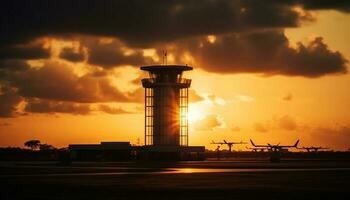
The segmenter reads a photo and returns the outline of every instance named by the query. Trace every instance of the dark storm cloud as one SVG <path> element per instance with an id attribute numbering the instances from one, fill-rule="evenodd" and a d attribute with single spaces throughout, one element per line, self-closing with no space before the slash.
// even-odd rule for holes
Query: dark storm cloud
<path id="1" fill-rule="evenodd" d="M 295 48 L 290 46 L 288 39 L 282 31 L 260 31 L 258 32 L 237 34 L 233 34 L 218 36 L 214 44 L 205 38 L 194 42 L 185 42 L 179 52 L 190 51 L 193 55 L 199 66 L 208 71 L 220 73 L 261 73 L 267 75 L 273 75 L 278 74 L 292 76 L 319 77 L 327 74 L 338 73 L 347 73 L 346 63 L 348 62 L 340 52 L 330 50 L 320 37 L 316 38 L 307 45 L 300 43 Z"/>
<path id="2" fill-rule="evenodd" d="M 29 68 L 30 67 L 25 60 L 13 59 L 8 59 L 4 60 L 0 60 L 0 70 L 4 70 L 6 71 L 10 70 L 12 71 L 25 70 Z M 1 80 L 1 76 L 0 74 L 0 78 Z"/>
<path id="3" fill-rule="evenodd" d="M 349 11 L 349 2 L 345 0 L 232 0 L 117 0 L 106 0 L 102 1 L 94 0 L 31 0 L 26 1 L 18 0 L 3 0 L 0 7 L 0 25 L 2 29 L 0 36 L 0 44 L 24 43 L 34 38 L 42 36 L 72 34 L 80 34 L 117 37 L 134 45 L 144 45 L 191 36 L 224 33 L 243 30 L 260 28 L 285 27 L 297 26 L 303 18 L 293 7 L 298 5 L 308 9 L 335 9 L 341 11 Z"/>
<path id="4" fill-rule="evenodd" d="M 102 42 L 94 39 L 92 40 L 83 42 L 82 46 L 83 45 L 88 48 L 89 56 L 88 63 L 91 64 L 101 66 L 107 68 L 123 65 L 132 65 L 137 66 L 152 63 L 152 60 L 143 56 L 142 50 L 134 49 L 129 49 L 125 50 L 126 46 L 117 40 L 113 40 L 109 42 Z"/>
<path id="5" fill-rule="evenodd" d="M 78 51 L 76 51 L 72 48 L 63 48 L 61 52 L 60 53 L 59 57 L 63 59 L 65 59 L 72 62 L 80 62 L 84 61 L 85 56 L 83 51 L 82 48 L 79 48 Z"/>
<path id="6" fill-rule="evenodd" d="M 72 67 L 61 63 L 53 62 L 46 62 L 44 66 L 38 69 L 31 68 L 27 70 L 18 72 L 8 76 L 8 81 L 13 86 L 18 88 L 18 93 L 22 96 L 28 98 L 37 98 L 60 101 L 67 101 L 84 103 L 107 102 L 113 101 L 122 102 L 126 102 L 130 100 L 120 91 L 116 87 L 112 86 L 108 78 L 106 77 L 97 77 L 90 74 L 79 76 L 73 73 Z"/>
<path id="7" fill-rule="evenodd" d="M 90 113 L 89 103 L 112 102 L 129 102 L 140 103 L 144 101 L 144 91 L 141 87 L 131 92 L 123 92 L 116 88 L 107 77 L 109 68 L 124 65 L 136 65 L 152 64 L 152 59 L 143 56 L 142 48 L 156 48 L 161 49 L 169 43 L 175 44 L 179 55 L 175 55 L 176 59 L 180 58 L 180 52 L 190 52 L 200 67 L 208 71 L 220 73 L 259 73 L 267 75 L 279 74 L 293 76 L 317 77 L 328 74 L 346 72 L 346 60 L 339 52 L 330 50 L 321 38 L 317 38 L 308 45 L 300 44 L 296 47 L 290 47 L 288 39 L 281 30 L 287 27 L 296 27 L 304 20 L 314 20 L 306 14 L 295 11 L 294 6 L 300 6 L 306 10 L 333 9 L 345 12 L 349 11 L 349 1 L 297 0 L 149 0 L 49 0 L 22 1 L 18 0 L 5 0 L 0 2 L 0 84 L 1 88 L 0 99 L 0 116 L 16 116 L 16 106 L 24 99 L 28 100 L 27 112 L 69 113 L 80 114 Z M 59 54 L 60 58 L 75 62 L 87 61 L 91 71 L 80 77 L 73 72 L 73 66 L 46 60 L 42 68 L 30 68 L 27 61 L 38 59 L 49 59 L 51 49 L 42 37 L 63 39 L 68 41 L 75 40 L 79 42 L 79 49 L 65 48 Z M 214 44 L 202 39 L 209 34 L 216 35 L 218 39 Z M 102 112 L 115 113 L 121 112 L 115 108 L 100 107 Z M 203 97 L 193 94 L 194 100 L 199 100 Z M 104 38 L 113 39 L 109 42 L 100 40 Z M 186 40 L 186 45 L 180 42 Z M 211 117 L 213 124 L 215 120 Z"/>
<path id="8" fill-rule="evenodd" d="M 0 9 L 1 23 L 0 44 L 24 43 L 32 38 L 43 36 L 70 34 L 81 34 L 118 37 L 132 45 L 144 45 L 191 36 L 224 33 L 245 29 L 298 26 L 300 19 L 299 14 L 292 9 L 293 1 L 287 3 L 271 0 L 266 1 L 256 0 L 176 0 L 107 0 L 103 1 L 91 0 L 42 0 L 30 1 L 8 0 L 2 2 Z"/>
<path id="9" fill-rule="evenodd" d="M 240 17 L 241 26 L 249 25 L 253 29 L 259 28 L 284 27 L 289 27 L 298 26 L 300 20 L 307 19 L 302 16 L 294 10 L 290 8 L 292 8 L 293 2 L 273 0 L 241 0 L 240 3 L 241 12 Z M 311 18 L 308 20 L 312 20 Z"/>
<path id="10" fill-rule="evenodd" d="M 3 117 L 12 117 L 16 116 L 17 112 L 17 107 L 22 100 L 22 99 L 17 93 L 15 89 L 7 86 L 1 86 L 0 84 L 0 118 Z"/>
<path id="11" fill-rule="evenodd" d="M 80 104 L 69 102 L 63 102 L 51 101 L 47 100 L 31 99 L 32 100 L 28 100 L 24 110 L 25 112 L 34 113 L 47 113 L 51 114 L 56 113 L 65 113 L 74 114 L 85 115 L 90 113 L 91 111 L 90 105 L 86 104 Z"/>
<path id="12" fill-rule="evenodd" d="M 41 43 L 35 42 L 37 43 L 29 44 L 25 44 L 4 46 L 0 46 L 0 59 L 42 59 L 49 58 L 50 56 L 50 49 L 48 48 L 44 48 L 42 43 Z"/>
<path id="13" fill-rule="evenodd" d="M 350 1 L 346 0 L 300 0 L 300 4 L 306 9 L 315 10 L 330 10 L 328 9 L 338 10 L 344 12 L 350 12 Z"/>

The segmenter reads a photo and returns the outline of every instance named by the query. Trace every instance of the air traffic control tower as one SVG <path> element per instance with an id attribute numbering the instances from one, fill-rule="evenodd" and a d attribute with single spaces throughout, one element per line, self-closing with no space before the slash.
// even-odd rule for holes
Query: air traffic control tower
<path id="1" fill-rule="evenodd" d="M 149 77 L 142 79 L 142 84 L 145 89 L 145 135 L 144 139 L 145 147 L 150 154 L 158 158 L 159 157 L 169 156 L 174 157 L 187 157 L 192 155 L 190 154 L 197 154 L 197 156 L 202 152 L 204 152 L 204 146 L 188 146 L 188 134 L 189 130 L 188 125 L 188 89 L 191 84 L 191 79 L 187 79 L 182 77 L 184 71 L 192 70 L 193 68 L 189 66 L 179 65 L 154 65 L 150 66 L 142 66 L 141 69 L 149 73 Z"/>

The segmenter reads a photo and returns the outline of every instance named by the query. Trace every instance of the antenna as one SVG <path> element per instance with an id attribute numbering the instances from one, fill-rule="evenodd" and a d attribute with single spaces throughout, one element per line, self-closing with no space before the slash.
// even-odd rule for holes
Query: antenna
<path id="1" fill-rule="evenodd" d="M 162 64 L 164 65 L 167 65 L 167 50 L 162 50 L 162 62 L 163 60 Z"/>

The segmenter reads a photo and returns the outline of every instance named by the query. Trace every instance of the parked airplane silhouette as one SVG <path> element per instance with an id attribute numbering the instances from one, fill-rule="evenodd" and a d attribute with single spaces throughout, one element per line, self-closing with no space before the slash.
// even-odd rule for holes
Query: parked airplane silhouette
<path id="1" fill-rule="evenodd" d="M 259 147 L 247 147 L 245 148 L 251 150 L 255 152 L 261 151 L 259 152 L 264 152 L 265 150 L 269 150 L 267 148 Z"/>
<path id="2" fill-rule="evenodd" d="M 299 149 L 303 149 L 308 151 L 306 152 L 312 152 L 310 151 L 317 152 L 318 150 L 325 149 L 330 149 L 327 147 L 320 147 L 322 146 L 317 147 L 313 146 L 308 146 L 310 147 L 306 147 L 296 148 Z"/>
<path id="3" fill-rule="evenodd" d="M 232 146 L 235 144 L 245 144 L 247 143 L 242 141 L 240 142 L 228 142 L 225 140 L 222 141 L 224 142 L 214 142 L 213 140 L 211 144 L 216 144 L 223 145 L 224 144 L 228 146 L 229 150 L 229 152 L 231 152 Z"/>
<path id="4" fill-rule="evenodd" d="M 254 144 L 254 142 L 250 139 L 251 144 L 255 147 L 262 148 L 266 148 L 271 151 L 275 152 L 279 152 L 279 151 L 288 149 L 289 148 L 297 148 L 297 146 L 299 142 L 299 141 L 298 139 L 294 145 L 280 145 L 280 143 L 276 144 L 277 145 L 272 145 L 268 143 L 266 144 L 268 145 L 258 145 Z"/>

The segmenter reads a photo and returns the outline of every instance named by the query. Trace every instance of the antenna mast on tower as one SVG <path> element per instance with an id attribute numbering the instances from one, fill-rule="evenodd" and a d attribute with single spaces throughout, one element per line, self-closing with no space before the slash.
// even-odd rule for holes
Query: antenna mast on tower
<path id="1" fill-rule="evenodd" d="M 163 65 L 167 65 L 167 50 L 163 50 L 162 53 L 163 53 L 162 58 L 163 56 Z"/>

